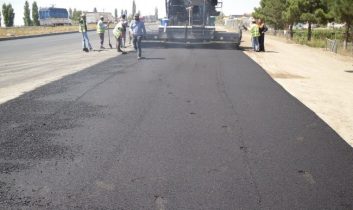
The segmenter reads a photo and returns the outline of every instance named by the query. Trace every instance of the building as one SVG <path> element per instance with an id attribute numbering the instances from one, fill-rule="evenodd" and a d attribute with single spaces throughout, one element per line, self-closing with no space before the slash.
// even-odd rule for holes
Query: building
<path id="1" fill-rule="evenodd" d="M 114 22 L 115 20 L 115 19 L 113 15 L 111 14 L 113 13 L 107 12 L 84 12 L 86 15 L 86 20 L 87 24 L 99 23 L 98 22 L 101 16 L 105 17 L 104 18 L 104 22 L 109 22 L 107 21 Z"/>

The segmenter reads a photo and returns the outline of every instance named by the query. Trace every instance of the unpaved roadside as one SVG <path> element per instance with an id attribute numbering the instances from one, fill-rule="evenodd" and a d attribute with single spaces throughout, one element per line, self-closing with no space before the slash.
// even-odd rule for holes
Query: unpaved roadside
<path id="1" fill-rule="evenodd" d="M 264 53 L 253 52 L 250 48 L 251 45 L 249 33 L 244 33 L 242 45 L 247 55 L 256 62 L 277 82 L 292 95 L 299 100 L 313 111 L 330 126 L 349 144 L 353 147 L 353 58 L 338 55 L 322 50 L 296 44 L 292 44 L 272 36 L 266 36 L 265 46 L 267 51 Z"/>

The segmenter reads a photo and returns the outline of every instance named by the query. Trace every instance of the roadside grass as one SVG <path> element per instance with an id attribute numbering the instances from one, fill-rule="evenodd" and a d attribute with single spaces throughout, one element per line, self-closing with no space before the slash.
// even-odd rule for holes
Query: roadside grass
<path id="1" fill-rule="evenodd" d="M 16 27 L 0 28 L 0 38 L 15 37 L 23 36 L 36 35 L 51 34 L 55 33 L 72 32 L 78 31 L 78 25 L 74 25 L 70 26 L 43 26 L 23 27 Z M 88 29 L 95 29 L 97 25 L 93 24 L 89 24 L 91 25 L 88 25 Z"/>
<path id="2" fill-rule="evenodd" d="M 318 29 L 313 29 L 312 33 L 312 37 L 311 41 L 307 41 L 307 30 L 302 29 L 298 30 L 294 30 L 293 38 L 291 40 L 289 37 L 289 31 L 279 30 L 276 31 L 270 30 L 267 35 L 271 35 L 282 38 L 295 43 L 303 45 L 306 45 L 310 47 L 319 48 L 327 48 L 327 39 L 333 40 L 337 40 L 338 42 L 337 49 L 337 53 L 343 55 L 353 56 L 353 49 L 352 36 L 349 37 L 349 41 L 347 49 L 344 49 L 343 45 L 343 41 L 345 36 L 344 31 L 343 29 L 338 29 L 332 30 L 334 29 L 316 28 Z"/>

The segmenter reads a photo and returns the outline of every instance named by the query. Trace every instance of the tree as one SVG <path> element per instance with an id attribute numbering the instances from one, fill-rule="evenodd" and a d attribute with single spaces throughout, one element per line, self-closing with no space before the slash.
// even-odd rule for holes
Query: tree
<path id="1" fill-rule="evenodd" d="M 114 15 L 115 17 L 115 21 L 119 20 L 118 19 L 118 10 L 119 9 L 115 8 Z"/>
<path id="2" fill-rule="evenodd" d="M 7 14 L 7 5 L 4 3 L 2 6 L 2 12 L 4 17 L 4 21 L 5 27 L 7 22 L 8 22 L 7 17 L 8 19 Z"/>
<path id="3" fill-rule="evenodd" d="M 159 8 L 155 7 L 155 17 L 157 21 L 159 17 L 158 14 L 158 9 Z"/>
<path id="4" fill-rule="evenodd" d="M 293 37 L 293 25 L 299 22 L 301 16 L 299 7 L 298 0 L 290 0 L 288 1 L 287 2 L 286 9 L 287 10 L 283 11 L 282 15 L 284 19 L 289 26 L 291 40 Z"/>
<path id="5" fill-rule="evenodd" d="M 79 21 L 80 19 L 80 17 L 82 13 L 82 11 L 77 11 L 76 8 L 74 8 L 72 18 L 73 21 Z"/>
<path id="6" fill-rule="evenodd" d="M 133 0 L 132 10 L 132 14 L 135 15 L 136 13 L 136 5 L 135 0 Z"/>
<path id="7" fill-rule="evenodd" d="M 94 7 L 93 12 L 96 13 L 97 13 L 97 9 L 98 8 Z"/>
<path id="8" fill-rule="evenodd" d="M 336 18 L 336 21 L 338 21 L 346 24 L 345 29 L 345 38 L 344 43 L 345 41 L 344 47 L 346 50 L 349 37 L 349 33 L 353 25 L 353 13 L 352 0 L 332 0 L 330 3 L 331 8 L 332 10 L 331 11 Z"/>
<path id="9" fill-rule="evenodd" d="M 128 14 L 128 12 L 125 8 L 124 14 L 127 16 Z"/>
<path id="10" fill-rule="evenodd" d="M 2 15 L 0 10 L 0 26 L 1 28 Z"/>
<path id="11" fill-rule="evenodd" d="M 252 15 L 256 18 L 260 18 L 266 21 L 268 24 L 273 26 L 275 30 L 279 29 L 283 29 L 285 25 L 285 21 L 283 18 L 282 13 L 286 8 L 286 1 L 288 0 L 261 0 L 260 3 L 260 7 L 256 8 L 255 7 L 255 11 Z"/>
<path id="12" fill-rule="evenodd" d="M 39 18 L 39 14 L 38 7 L 36 1 L 34 1 L 32 5 L 32 14 L 33 24 L 34 26 L 38 26 L 40 25 Z"/>
<path id="13" fill-rule="evenodd" d="M 24 10 L 24 16 L 23 18 L 25 27 L 26 26 L 30 26 L 32 25 L 32 21 L 30 17 L 30 12 L 29 5 L 28 1 L 25 1 Z"/>
<path id="14" fill-rule="evenodd" d="M 121 12 L 121 16 L 124 15 L 124 10 L 122 8 Z"/>
<path id="15" fill-rule="evenodd" d="M 307 40 L 310 41 L 312 36 L 312 24 L 319 23 L 323 24 L 327 23 L 328 17 L 327 19 L 328 13 L 328 4 L 327 0 L 298 0 L 298 5 L 301 12 L 301 16 L 300 17 L 301 21 L 307 22 L 308 24 L 308 33 Z"/>
<path id="16" fill-rule="evenodd" d="M 11 4 L 9 4 L 8 7 L 8 14 L 10 19 L 9 20 L 9 26 L 12 27 L 14 26 L 14 20 L 15 16 L 14 9 L 13 9 Z"/>
<path id="17" fill-rule="evenodd" d="M 73 16 L 73 12 L 71 8 L 69 8 L 69 17 L 71 20 Z"/>
<path id="18" fill-rule="evenodd" d="M 2 11 L 4 19 L 4 23 L 6 27 L 12 27 L 14 23 L 14 20 L 15 14 L 11 4 L 6 5 L 5 2 L 2 6 Z"/>

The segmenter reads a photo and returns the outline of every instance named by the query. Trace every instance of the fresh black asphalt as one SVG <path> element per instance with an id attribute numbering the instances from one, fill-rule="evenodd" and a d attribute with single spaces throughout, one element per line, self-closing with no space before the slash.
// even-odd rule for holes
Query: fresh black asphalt
<path id="1" fill-rule="evenodd" d="M 289 94 L 241 51 L 229 48 L 192 46 L 187 48 L 170 45 L 145 45 L 144 53 L 145 59 L 137 61 L 134 53 L 114 58 L 27 93 L 0 106 L 0 209 L 228 209 L 353 209 L 353 149 L 314 113 Z"/>

